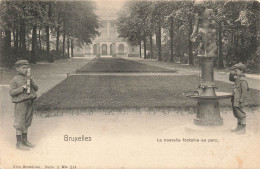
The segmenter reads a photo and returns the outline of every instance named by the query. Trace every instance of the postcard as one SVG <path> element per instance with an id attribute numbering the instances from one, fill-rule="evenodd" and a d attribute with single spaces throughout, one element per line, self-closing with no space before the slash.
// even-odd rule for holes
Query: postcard
<path id="1" fill-rule="evenodd" d="M 259 99 L 260 91 L 259 56 L 260 52 L 259 21 L 260 2 L 256 1 L 165 1 L 112 0 L 52 1 L 9 1 L 0 1 L 0 90 L 0 169 L 68 169 L 139 168 L 148 169 L 152 168 L 165 169 L 259 169 L 260 143 L 260 118 Z"/>

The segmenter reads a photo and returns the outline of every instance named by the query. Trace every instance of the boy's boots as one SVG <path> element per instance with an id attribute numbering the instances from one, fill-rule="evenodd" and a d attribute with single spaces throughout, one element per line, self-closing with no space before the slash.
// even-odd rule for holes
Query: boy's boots
<path id="1" fill-rule="evenodd" d="M 235 132 L 239 131 L 242 127 L 240 121 L 239 123 L 238 121 L 237 126 L 236 128 L 231 130 L 231 132 Z"/>
<path id="2" fill-rule="evenodd" d="M 245 134 L 246 132 L 246 124 L 242 124 L 240 130 L 235 133 L 239 134 Z"/>
<path id="3" fill-rule="evenodd" d="M 22 140 L 22 136 L 20 135 L 16 135 L 17 141 L 16 148 L 20 150 L 23 150 L 28 151 L 29 149 L 29 147 L 27 147 L 23 144 Z"/>
<path id="4" fill-rule="evenodd" d="M 28 147 L 33 148 L 36 146 L 32 144 L 27 140 L 27 133 L 22 133 L 22 141 L 24 145 Z"/>

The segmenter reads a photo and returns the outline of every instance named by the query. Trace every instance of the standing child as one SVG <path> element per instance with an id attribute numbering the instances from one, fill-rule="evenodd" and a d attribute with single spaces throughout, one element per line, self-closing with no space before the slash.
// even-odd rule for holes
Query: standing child
<path id="1" fill-rule="evenodd" d="M 31 76 L 27 74 L 30 70 L 30 68 L 29 64 L 27 60 L 20 60 L 15 63 L 15 66 L 17 71 L 17 75 L 11 80 L 10 84 L 11 90 L 10 89 L 10 94 L 12 98 L 12 102 L 15 103 L 14 114 L 15 119 L 14 120 L 14 125 L 13 125 L 16 130 L 16 135 L 17 141 L 16 148 L 22 150 L 29 150 L 29 148 L 33 148 L 35 146 L 29 142 L 27 138 L 28 128 L 31 124 L 33 116 L 33 102 L 37 97 L 36 92 L 38 89 L 37 85 L 35 83 L 31 78 Z"/>
<path id="2" fill-rule="evenodd" d="M 244 72 L 245 72 L 246 67 L 244 64 L 240 63 L 233 65 L 233 72 L 231 72 L 229 80 L 235 82 L 233 86 L 233 92 L 232 103 L 233 113 L 234 115 L 237 119 L 237 126 L 236 128 L 231 130 L 232 132 L 236 132 L 238 134 L 242 134 L 246 133 L 246 114 L 244 110 L 244 103 L 246 99 L 246 94 L 249 89 L 248 84 L 245 78 Z"/>

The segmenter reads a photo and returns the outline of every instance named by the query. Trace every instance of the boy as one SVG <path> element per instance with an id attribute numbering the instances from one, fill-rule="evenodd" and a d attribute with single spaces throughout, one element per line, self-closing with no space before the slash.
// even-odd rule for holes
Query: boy
<path id="1" fill-rule="evenodd" d="M 232 107 L 234 116 L 237 118 L 237 126 L 236 128 L 231 130 L 232 132 L 236 132 L 238 134 L 245 134 L 246 132 L 246 114 L 244 111 L 244 103 L 246 98 L 246 94 L 249 89 L 248 84 L 245 78 L 244 72 L 245 72 L 246 67 L 244 64 L 240 63 L 233 65 L 233 72 L 231 72 L 229 79 L 234 82 L 235 82 L 233 86 L 233 96 L 231 100 L 232 102 Z"/>
<path id="2" fill-rule="evenodd" d="M 10 89 L 10 94 L 12 98 L 12 102 L 15 103 L 14 114 L 15 118 L 14 123 L 14 125 L 13 125 L 16 130 L 16 135 L 17 141 L 16 148 L 20 150 L 29 150 L 29 148 L 33 148 L 35 146 L 29 142 L 27 138 L 28 128 L 31 124 L 33 115 L 33 102 L 37 97 L 36 92 L 38 88 L 34 81 L 32 80 L 30 76 L 28 78 L 27 73 L 27 72 L 30 67 L 28 61 L 26 60 L 20 60 L 15 63 L 15 66 L 17 71 L 17 75 L 11 80 L 10 84 L 11 90 Z"/>

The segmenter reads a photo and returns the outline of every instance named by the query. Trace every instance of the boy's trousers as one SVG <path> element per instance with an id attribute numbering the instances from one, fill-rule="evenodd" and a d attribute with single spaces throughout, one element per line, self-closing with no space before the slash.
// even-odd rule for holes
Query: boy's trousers
<path id="1" fill-rule="evenodd" d="M 232 106 L 233 110 L 233 113 L 236 118 L 237 118 L 238 122 L 241 122 L 241 124 L 246 124 L 246 114 L 243 107 L 236 107 Z"/>
<path id="2" fill-rule="evenodd" d="M 29 99 L 28 99 L 18 103 L 15 103 L 15 109 L 14 114 L 15 118 L 13 127 L 17 129 L 18 130 L 22 131 L 22 132 L 27 130 L 28 127 L 31 126 L 33 115 L 33 100 Z"/>

